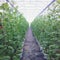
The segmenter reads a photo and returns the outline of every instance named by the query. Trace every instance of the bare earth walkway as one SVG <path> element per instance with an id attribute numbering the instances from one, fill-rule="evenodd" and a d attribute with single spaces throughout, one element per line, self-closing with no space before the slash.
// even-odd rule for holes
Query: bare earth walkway
<path id="1" fill-rule="evenodd" d="M 29 28 L 26 34 L 26 36 L 23 48 L 22 56 L 20 60 L 48 60 L 44 58 L 44 54 L 42 52 L 42 50 L 41 50 L 39 45 L 35 38 L 34 38 L 31 28 Z"/>

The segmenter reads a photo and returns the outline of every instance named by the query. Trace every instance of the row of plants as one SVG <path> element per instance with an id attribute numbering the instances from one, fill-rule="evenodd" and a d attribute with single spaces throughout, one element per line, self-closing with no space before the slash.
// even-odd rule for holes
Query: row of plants
<path id="1" fill-rule="evenodd" d="M 23 43 L 23 42 L 25 35 L 26 32 L 28 28 L 28 23 L 21 13 L 17 11 L 17 7 L 14 8 L 10 7 L 8 3 L 3 3 L 0 7 L 0 60 L 20 60 L 20 56 Z"/>
<path id="2" fill-rule="evenodd" d="M 60 7 L 59 9 L 60 5 L 60 4 L 59 4 L 55 2 L 56 3 L 52 4 L 52 9 L 51 6 L 48 8 L 48 14 L 47 15 L 43 15 L 39 16 L 36 18 L 35 19 L 32 23 L 32 25 L 31 25 L 34 36 L 37 38 L 40 43 L 40 44 L 43 48 L 43 50 L 47 57 L 47 60 L 60 60 Z"/>

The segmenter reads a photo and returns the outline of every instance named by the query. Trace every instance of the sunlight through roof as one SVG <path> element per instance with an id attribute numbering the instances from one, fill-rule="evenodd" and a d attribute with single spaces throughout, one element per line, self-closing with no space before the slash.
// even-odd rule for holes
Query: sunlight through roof
<path id="1" fill-rule="evenodd" d="M 22 14 L 23 12 L 23 14 L 29 23 L 31 23 L 38 14 L 49 4 L 52 0 L 13 0 L 16 2 L 16 6 L 17 4 L 19 8 L 18 9 Z"/>
<path id="2" fill-rule="evenodd" d="M 24 16 L 29 23 L 30 25 L 31 23 L 38 14 L 49 4 L 52 0 L 14 0 L 16 6 L 18 6 L 18 9 Z M 1 5 L 2 0 L 0 2 Z M 2 1 L 4 2 L 5 0 Z M 44 14 L 46 13 L 45 11 Z"/>

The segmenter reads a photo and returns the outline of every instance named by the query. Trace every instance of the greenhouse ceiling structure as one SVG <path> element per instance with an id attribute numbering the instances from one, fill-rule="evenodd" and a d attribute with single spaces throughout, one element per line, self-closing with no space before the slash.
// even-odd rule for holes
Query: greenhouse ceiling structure
<path id="1" fill-rule="evenodd" d="M 52 0 L 13 0 L 14 2 L 14 4 L 12 3 L 14 6 L 18 6 L 18 11 L 22 13 L 25 17 L 28 22 L 31 23 L 38 14 L 49 4 Z M 1 4 L 7 1 L 5 0 L 1 0 L 0 3 Z M 48 12 L 46 11 L 43 13 L 46 14 Z M 12 0 L 9 0 L 10 3 Z"/>

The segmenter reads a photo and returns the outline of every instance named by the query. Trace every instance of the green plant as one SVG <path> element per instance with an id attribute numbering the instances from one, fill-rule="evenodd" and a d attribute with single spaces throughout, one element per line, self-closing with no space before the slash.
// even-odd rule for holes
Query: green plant
<path id="1" fill-rule="evenodd" d="M 34 36 L 37 38 L 40 43 L 40 44 L 43 48 L 44 52 L 47 54 L 48 60 L 60 60 L 60 17 L 59 12 L 60 14 L 59 10 L 60 12 L 60 7 L 59 9 L 60 5 L 55 2 L 53 5 L 52 9 L 53 7 L 52 11 L 51 8 L 48 9 L 49 13 L 48 11 L 49 14 L 43 16 L 43 15 L 36 18 L 32 23 L 32 25 L 31 25 Z"/>
<path id="2" fill-rule="evenodd" d="M 10 6 L 6 3 L 5 3 L 0 6 L 0 10 L 2 10 L 2 12 L 0 12 L 0 23 L 2 27 L 1 29 L 0 27 L 0 60 L 19 60 L 20 59 L 20 55 L 23 43 L 22 45 L 22 43 L 24 39 L 25 35 L 26 32 L 28 27 L 28 23 L 24 17 L 23 16 L 23 15 L 18 12 L 16 8 L 13 9 L 9 7 Z"/>

